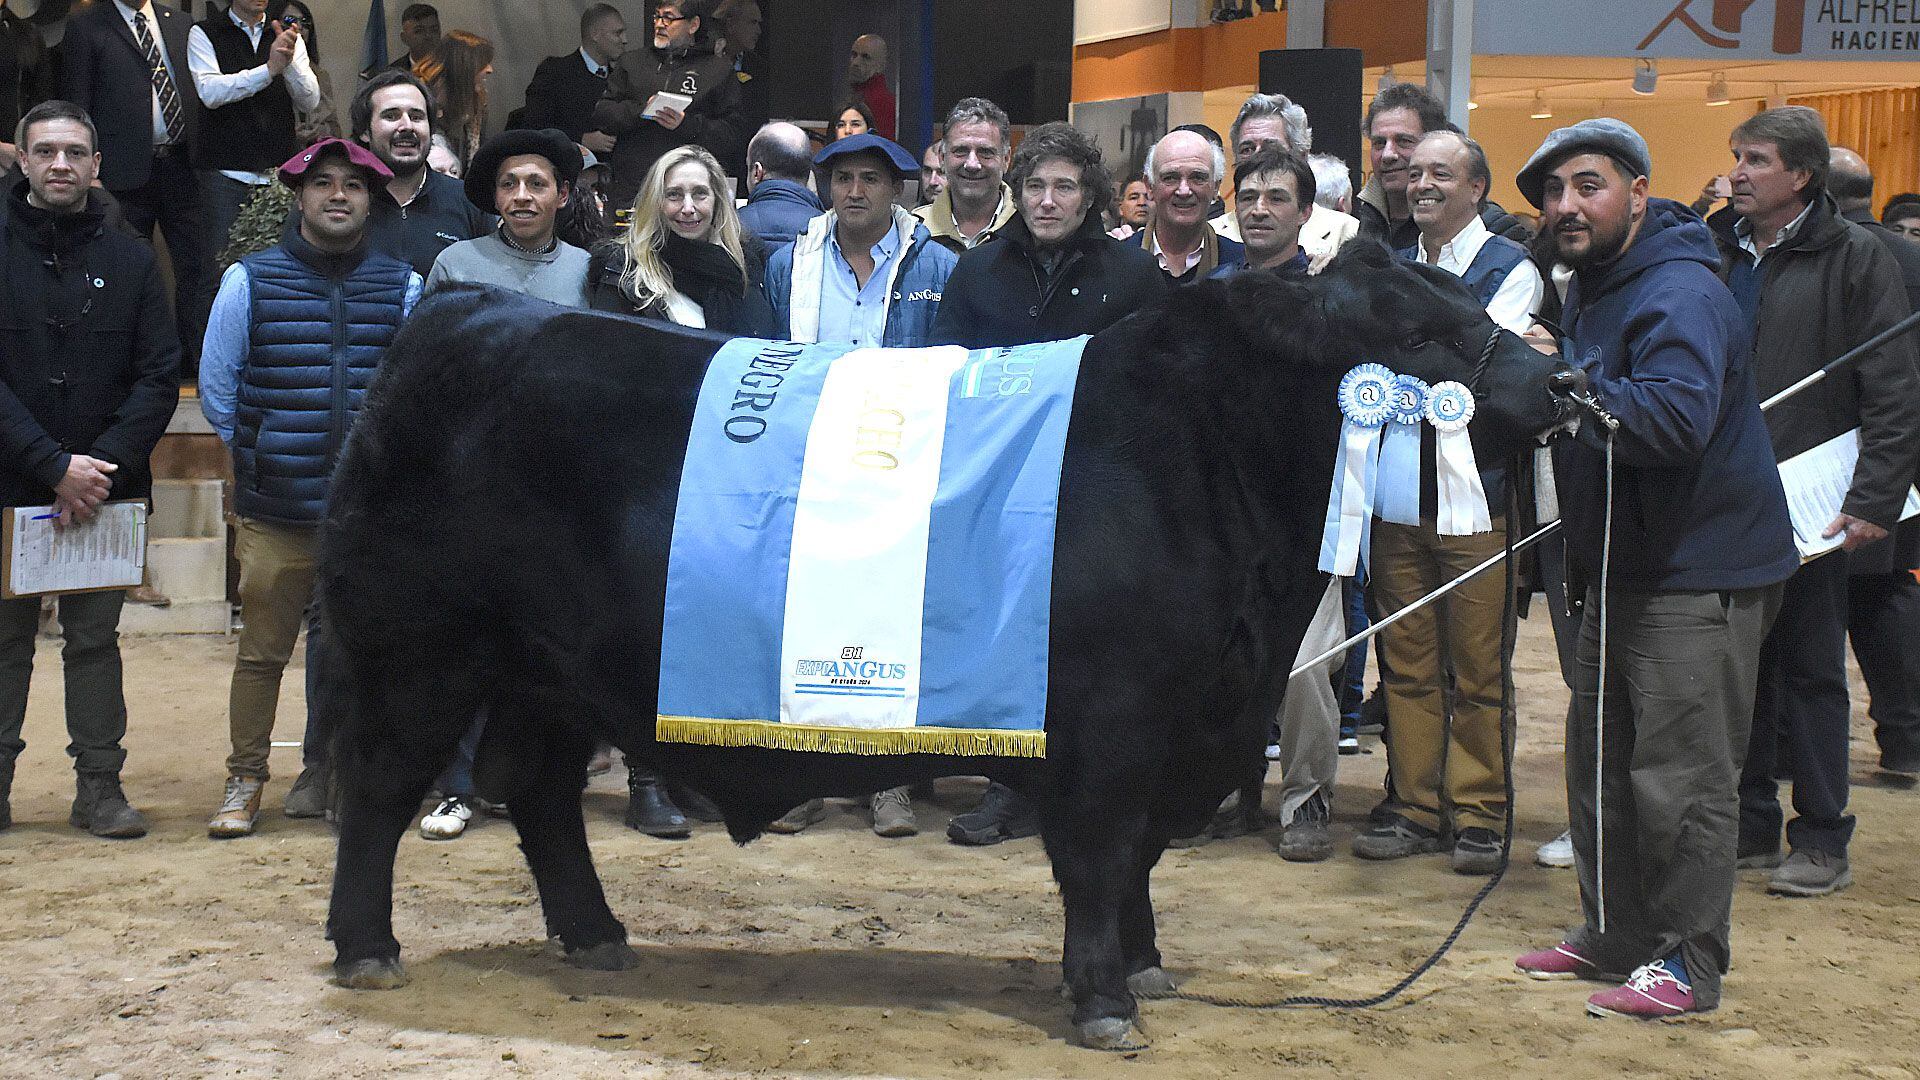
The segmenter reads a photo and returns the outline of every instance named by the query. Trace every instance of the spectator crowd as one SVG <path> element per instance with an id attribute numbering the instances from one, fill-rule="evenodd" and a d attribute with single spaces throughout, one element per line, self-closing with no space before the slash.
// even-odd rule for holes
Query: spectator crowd
<path id="1" fill-rule="evenodd" d="M 886 347 L 999 347 L 1096 333 L 1174 290 L 1257 272 L 1306 281 L 1349 243 L 1377 244 L 1459 280 L 1497 326 L 1576 366 L 1619 430 L 1592 424 L 1530 460 L 1478 468 L 1487 517 L 1463 522 L 1439 497 L 1435 437 L 1424 436 L 1420 488 L 1373 521 L 1367 577 L 1329 579 L 1295 666 L 1460 576 L 1547 521 L 1565 525 L 1533 558 L 1567 686 L 1567 833 L 1537 853 L 1543 864 L 1576 867 L 1583 915 L 1573 935 L 1516 962 L 1528 976 L 1608 981 L 1588 1004 L 1595 1013 L 1655 1018 L 1716 1007 L 1729 958 L 1735 871 L 1764 870 L 1772 893 L 1821 897 L 1850 884 L 1847 648 L 1858 659 L 1885 773 L 1920 778 L 1920 524 L 1900 517 L 1920 468 L 1920 380 L 1911 336 L 1884 341 L 1839 374 L 1764 413 L 1759 403 L 1908 316 L 1920 300 L 1920 195 L 1877 201 L 1865 161 L 1830 142 L 1817 112 L 1790 106 L 1759 111 L 1733 131 L 1728 169 L 1690 206 L 1648 194 L 1657 163 L 1633 127 L 1605 117 L 1554 130 L 1526 162 L 1494 163 L 1421 87 L 1392 84 L 1365 111 L 1366 162 L 1314 154 L 1311 118 L 1284 95 L 1252 94 L 1223 138 L 1202 124 L 1172 129 L 1149 148 L 1141 175 L 1117 175 L 1093 138 L 1063 122 L 1017 132 L 1003 108 L 979 96 L 954 102 L 928 147 L 899 145 L 885 40 L 869 33 L 853 42 L 845 99 L 820 132 L 768 117 L 756 0 L 666 0 L 634 44 L 620 9 L 595 3 L 579 19 L 579 50 L 543 59 L 502 131 L 487 130 L 495 45 L 416 2 L 401 12 L 401 57 L 360 77 L 341 111 L 300 0 L 238 0 L 201 22 L 150 0 L 97 0 L 69 18 L 56 63 L 27 22 L 6 19 L 20 61 L 0 93 L 5 336 L 0 375 L 0 475 L 11 505 L 50 505 L 63 525 L 92 519 L 105 501 L 148 498 L 151 457 L 186 377 L 231 457 L 242 629 L 229 691 L 230 754 L 210 836 L 247 837 L 258 825 L 283 674 L 304 629 L 309 687 L 323 678 L 314 605 L 317 540 L 334 462 L 389 344 L 424 296 L 463 283 L 733 335 Z M 1502 685 L 1513 643 L 1503 576 L 1486 573 L 1292 681 L 1270 731 L 1281 857 L 1309 863 L 1334 856 L 1331 803 L 1339 758 L 1382 733 L 1388 779 L 1350 851 L 1369 861 L 1441 854 L 1458 874 L 1490 875 L 1507 860 L 1514 718 Z M 116 634 L 125 594 L 101 590 L 58 597 L 77 828 L 126 839 L 147 831 L 120 784 L 127 722 Z M 1858 463 L 1826 536 L 1840 551 L 1801 562 L 1777 464 L 1857 431 Z M 41 602 L 0 599 L 0 829 L 6 829 Z M 633 765 L 626 824 L 656 838 L 684 837 L 714 810 L 701 795 Z M 485 809 L 472 780 L 483 714 L 440 779 L 421 833 L 451 840 Z M 1030 800 L 997 784 L 946 828 L 955 843 L 984 846 L 1038 832 Z M 291 818 L 326 814 L 331 720 L 310 707 L 300 772 L 282 800 Z M 916 833 L 913 793 L 902 787 L 867 798 L 879 836 Z M 1488 199 L 1496 167 L 1510 170 L 1537 216 L 1514 214 Z M 817 799 L 772 826 L 797 833 L 825 815 Z M 1190 844 L 1243 827 L 1254 808 L 1237 806 Z"/>

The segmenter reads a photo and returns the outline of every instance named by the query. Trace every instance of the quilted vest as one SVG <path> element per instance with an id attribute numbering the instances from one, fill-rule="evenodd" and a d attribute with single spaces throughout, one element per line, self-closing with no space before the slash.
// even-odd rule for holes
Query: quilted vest
<path id="1" fill-rule="evenodd" d="M 236 474 L 235 509 L 242 516 L 281 524 L 312 525 L 323 520 L 331 475 L 350 428 L 386 350 L 400 327 L 411 266 L 389 255 L 364 249 L 361 256 L 328 257 L 298 237 L 243 260 L 251 281 L 250 350 L 239 379 L 233 454 Z M 335 274 L 322 269 L 329 262 L 337 264 Z"/>

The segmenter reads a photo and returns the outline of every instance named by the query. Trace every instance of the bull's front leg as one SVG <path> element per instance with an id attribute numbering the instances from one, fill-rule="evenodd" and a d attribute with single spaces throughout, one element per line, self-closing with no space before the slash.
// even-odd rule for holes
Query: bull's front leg
<path id="1" fill-rule="evenodd" d="M 1165 850 L 1165 837 L 1150 835 L 1143 838 L 1136 852 L 1133 879 L 1124 897 L 1120 917 L 1121 945 L 1128 989 L 1138 998 L 1152 999 L 1171 995 L 1178 987 L 1162 966 L 1162 958 L 1157 946 L 1157 934 L 1150 892 L 1150 873 Z"/>
<path id="2" fill-rule="evenodd" d="M 527 784 L 512 794 L 508 806 L 536 882 L 550 935 L 559 939 L 569 963 L 586 969 L 610 971 L 630 970 L 638 961 L 627 941 L 627 932 L 608 907 L 587 843 L 580 794 L 594 743 L 589 736 L 569 730 L 548 734 L 541 765 Z M 522 731 L 537 730 L 538 718 Z"/>
<path id="3" fill-rule="evenodd" d="M 390 989 L 405 985 L 408 980 L 399 958 L 400 946 L 392 931 L 393 870 L 399 841 L 410 825 L 434 774 L 414 763 L 411 767 L 399 749 L 382 738 L 375 746 L 353 746 L 339 766 L 343 773 L 336 866 L 328 922 L 328 936 L 336 947 L 335 974 L 338 984 L 353 989 Z"/>
<path id="4" fill-rule="evenodd" d="M 1115 812 L 1113 806 L 1043 804 L 1043 836 L 1062 895 L 1066 923 L 1063 947 L 1063 974 L 1074 1003 L 1073 1020 L 1080 1043 L 1089 1048 L 1118 1051 L 1144 1048 L 1149 1042 L 1137 1023 L 1137 1004 L 1129 986 L 1122 927 L 1135 874 L 1136 853 L 1148 819 L 1144 809 Z"/>

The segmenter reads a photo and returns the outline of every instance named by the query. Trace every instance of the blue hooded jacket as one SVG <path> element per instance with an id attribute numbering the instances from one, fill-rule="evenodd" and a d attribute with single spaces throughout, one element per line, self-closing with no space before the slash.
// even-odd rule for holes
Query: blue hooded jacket
<path id="1" fill-rule="evenodd" d="M 1755 389 L 1749 330 L 1734 298 L 1715 273 L 1720 259 L 1710 229 L 1690 210 L 1670 200 L 1652 199 L 1636 240 L 1616 262 L 1578 272 L 1566 300 L 1564 359 L 1586 371 L 1600 400 L 1621 424 L 1615 443 L 1614 523 L 1611 582 L 1638 591 L 1712 591 L 1756 588 L 1785 580 L 1799 567 L 1783 490 Z M 1605 441 L 1598 425 L 1588 422 L 1578 437 L 1555 448 L 1556 476 L 1570 559 L 1592 584 L 1599 584 L 1605 505 Z"/>
<path id="2" fill-rule="evenodd" d="M 815 193 L 801 183 L 776 177 L 768 177 L 755 186 L 746 205 L 740 208 L 739 217 L 743 229 L 760 239 L 770 253 L 779 246 L 792 244 L 799 235 L 804 232 L 810 220 L 825 210 Z"/>

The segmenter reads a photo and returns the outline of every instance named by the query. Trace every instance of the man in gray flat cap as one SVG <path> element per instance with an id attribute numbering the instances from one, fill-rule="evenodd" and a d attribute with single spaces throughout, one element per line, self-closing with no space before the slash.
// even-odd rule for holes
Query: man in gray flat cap
<path id="1" fill-rule="evenodd" d="M 1566 739 L 1566 782 L 1584 925 L 1560 944 L 1518 957 L 1520 971 L 1538 979 L 1601 979 L 1620 983 L 1587 999 L 1590 1014 L 1652 1019 L 1714 1009 L 1729 960 L 1730 917 L 1739 816 L 1737 786 L 1755 692 L 1760 645 L 1798 561 L 1781 484 L 1755 391 L 1748 319 L 1716 272 L 1720 261 L 1711 231 L 1689 208 L 1648 196 L 1649 154 L 1638 132 L 1616 120 L 1599 118 L 1554 131 L 1518 176 L 1517 187 L 1542 213 L 1558 259 L 1575 270 L 1562 318 L 1573 334 L 1559 343 L 1536 328 L 1528 339 L 1585 372 L 1595 397 L 1620 424 L 1612 438 L 1593 421 L 1555 451 L 1555 472 L 1565 524 L 1569 574 L 1587 585 Z M 1601 618 L 1607 633 L 1602 685 Z"/>

